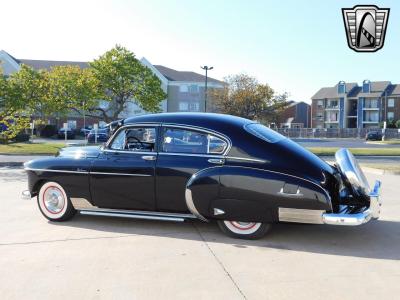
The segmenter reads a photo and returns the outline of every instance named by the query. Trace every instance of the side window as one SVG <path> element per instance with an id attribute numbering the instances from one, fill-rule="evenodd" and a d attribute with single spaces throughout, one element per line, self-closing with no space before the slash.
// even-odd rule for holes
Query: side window
<path id="1" fill-rule="evenodd" d="M 118 150 L 138 152 L 154 152 L 155 150 L 156 132 L 155 128 L 143 127 L 134 127 L 121 130 L 111 143 L 110 149 L 114 150 Z"/>
<path id="2" fill-rule="evenodd" d="M 185 129 L 171 128 L 164 128 L 164 135 L 162 149 L 163 152 L 172 153 L 204 154 L 221 154 L 225 151 L 227 147 L 227 143 L 220 138 L 210 134 L 205 133 L 192 130 Z"/>

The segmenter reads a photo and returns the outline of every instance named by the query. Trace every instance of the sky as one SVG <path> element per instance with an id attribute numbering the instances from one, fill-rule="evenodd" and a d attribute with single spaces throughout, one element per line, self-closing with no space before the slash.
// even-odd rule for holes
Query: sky
<path id="1" fill-rule="evenodd" d="M 363 2 L 347 0 L 315 0 L 305 1 L 273 0 L 247 1 L 231 0 L 227 1 L 217 0 L 182 1 L 174 0 L 143 0 L 77 1 L 73 0 L 41 1 L 0 0 L 0 23 L 2 29 L 0 35 L 0 48 L 17 58 L 78 61 L 91 61 L 118 44 L 134 52 L 138 58 L 145 57 L 153 64 L 159 64 L 182 71 L 202 72 L 200 65 L 214 66 L 208 75 L 219 80 L 231 74 L 244 73 L 256 77 L 261 83 L 267 83 L 278 92 L 289 92 L 290 99 L 309 102 L 312 95 L 322 87 L 335 85 L 340 80 L 361 83 L 364 79 L 375 80 L 386 80 L 400 84 L 400 0 Z M 391 8 L 384 48 L 375 53 L 357 53 L 348 48 L 343 23 L 341 8 L 353 7 L 358 4 L 374 4 L 380 7 Z"/>

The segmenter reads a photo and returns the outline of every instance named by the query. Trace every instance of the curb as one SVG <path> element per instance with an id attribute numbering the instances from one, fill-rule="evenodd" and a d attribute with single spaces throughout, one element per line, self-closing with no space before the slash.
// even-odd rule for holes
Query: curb
<path id="1" fill-rule="evenodd" d="M 0 167 L 19 167 L 23 166 L 24 162 L 0 162 Z"/>
<path id="2" fill-rule="evenodd" d="M 385 175 L 383 174 L 392 175 L 400 175 L 400 172 L 398 171 L 393 171 L 380 169 L 368 167 L 365 167 L 361 166 L 362 170 L 368 173 L 370 173 L 378 175 Z"/>

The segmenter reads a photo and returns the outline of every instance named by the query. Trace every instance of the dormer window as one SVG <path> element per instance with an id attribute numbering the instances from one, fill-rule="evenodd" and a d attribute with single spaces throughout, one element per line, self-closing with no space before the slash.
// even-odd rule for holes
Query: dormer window
<path id="1" fill-rule="evenodd" d="M 371 84 L 369 80 L 364 80 L 363 83 L 363 93 L 370 93 L 371 88 Z"/>
<path id="2" fill-rule="evenodd" d="M 340 81 L 338 85 L 338 92 L 339 94 L 343 94 L 346 93 L 346 86 L 344 81 Z"/>

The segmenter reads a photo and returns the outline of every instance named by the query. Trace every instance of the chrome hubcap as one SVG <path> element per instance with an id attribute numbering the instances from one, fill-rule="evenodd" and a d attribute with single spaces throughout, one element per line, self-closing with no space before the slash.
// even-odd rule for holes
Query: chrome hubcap
<path id="1" fill-rule="evenodd" d="M 54 187 L 48 187 L 43 196 L 43 201 L 46 208 L 50 213 L 56 214 L 60 212 L 61 212 L 64 207 L 65 203 L 63 194 L 62 193 L 58 188 Z"/>

